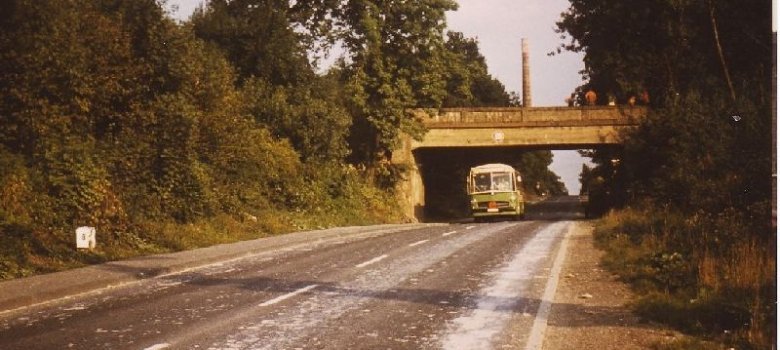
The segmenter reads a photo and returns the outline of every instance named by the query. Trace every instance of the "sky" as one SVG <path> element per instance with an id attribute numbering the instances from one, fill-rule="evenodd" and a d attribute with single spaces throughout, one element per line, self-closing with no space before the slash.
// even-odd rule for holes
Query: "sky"
<path id="1" fill-rule="evenodd" d="M 532 106 L 565 106 L 565 99 L 582 81 L 579 72 L 584 67 L 581 54 L 566 52 L 550 57 L 547 53 L 555 50 L 564 40 L 554 30 L 556 22 L 568 7 L 569 2 L 565 0 L 458 0 L 459 10 L 447 12 L 448 29 L 461 32 L 467 37 L 476 38 L 479 43 L 480 52 L 485 56 L 490 74 L 504 84 L 508 91 L 521 92 L 522 85 L 521 39 L 527 38 L 530 51 Z M 583 158 L 575 151 L 553 151 L 554 156 L 553 163 L 550 168 L 559 175 L 571 194 L 578 194 L 580 186 L 578 178 L 583 162 L 588 162 L 588 158 Z M 203 0 L 168 0 L 168 7 L 178 7 L 172 14 L 176 19 L 185 20 Z"/>
<path id="2" fill-rule="evenodd" d="M 553 51 L 564 41 L 555 30 L 555 24 L 560 18 L 560 14 L 568 8 L 569 2 L 565 0 L 459 0 L 459 10 L 448 13 L 447 20 L 449 29 L 462 32 L 465 36 L 476 38 L 479 43 L 480 52 L 485 56 L 489 73 L 504 84 L 508 91 L 522 92 L 522 80 L 521 40 L 526 37 L 529 48 L 529 58 L 531 74 L 531 93 L 533 106 L 566 106 L 565 100 L 582 82 L 579 72 L 584 66 L 581 54 L 566 52 L 550 57 L 546 54 Z M 590 164 L 589 159 L 581 157 L 576 151 L 553 151 L 554 157 L 550 169 L 560 176 L 570 194 L 578 194 L 580 189 L 579 176 L 584 161 Z"/>

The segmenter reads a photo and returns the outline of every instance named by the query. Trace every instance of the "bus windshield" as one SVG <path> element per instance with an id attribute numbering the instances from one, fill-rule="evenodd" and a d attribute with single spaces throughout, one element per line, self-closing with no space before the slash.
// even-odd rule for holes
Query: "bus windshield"
<path id="1" fill-rule="evenodd" d="M 513 191 L 510 172 L 494 172 L 490 173 L 476 173 L 473 178 L 475 192 L 498 191 Z"/>

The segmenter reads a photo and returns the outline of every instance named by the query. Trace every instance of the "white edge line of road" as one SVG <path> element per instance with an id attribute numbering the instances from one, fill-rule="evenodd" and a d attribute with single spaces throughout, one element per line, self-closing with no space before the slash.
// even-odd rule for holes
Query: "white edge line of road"
<path id="1" fill-rule="evenodd" d="M 441 235 L 444 237 L 448 236 L 457 232 L 458 231 L 448 231 L 450 232 L 446 232 Z"/>
<path id="2" fill-rule="evenodd" d="M 318 287 L 317 283 L 299 289 L 295 291 L 288 293 L 267 301 L 260 304 L 261 307 L 267 306 L 275 304 L 292 297 Z"/>
<path id="3" fill-rule="evenodd" d="M 562 267 L 567 253 L 569 238 L 577 226 L 575 222 L 571 222 L 567 232 L 562 241 L 552 267 L 551 273 L 545 288 L 540 305 L 533 323 L 529 338 L 525 348 L 527 350 L 535 350 L 542 349 L 548 319 L 552 303 L 554 299 Z"/>
<path id="4" fill-rule="evenodd" d="M 382 255 L 372 259 L 356 265 L 355 267 L 360 268 L 364 267 L 369 265 L 380 261 L 388 257 L 388 256 L 389 255 L 386 254 Z"/>
<path id="5" fill-rule="evenodd" d="M 161 344 L 156 344 L 146 348 L 143 350 L 158 350 L 165 349 L 171 346 L 170 344 L 166 343 L 159 343 Z"/>
<path id="6" fill-rule="evenodd" d="M 477 226 L 468 226 L 464 228 L 467 230 L 469 230 L 474 228 Z"/>

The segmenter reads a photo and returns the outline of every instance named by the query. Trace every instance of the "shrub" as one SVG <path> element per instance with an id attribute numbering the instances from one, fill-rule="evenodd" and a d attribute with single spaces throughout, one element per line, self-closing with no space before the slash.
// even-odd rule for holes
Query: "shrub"
<path id="1" fill-rule="evenodd" d="M 640 208 L 631 208 L 611 212 L 599 221 L 596 231 L 596 242 L 607 251 L 603 265 L 618 274 L 643 296 L 636 305 L 637 312 L 646 319 L 670 325 L 685 332 L 701 336 L 712 337 L 726 343 L 749 348 L 766 348 L 776 340 L 775 322 L 776 310 L 774 302 L 776 287 L 776 269 L 774 240 L 765 204 L 758 204 L 744 211 L 728 209 L 715 215 L 699 212 L 689 217 L 677 212 L 645 204 Z"/>

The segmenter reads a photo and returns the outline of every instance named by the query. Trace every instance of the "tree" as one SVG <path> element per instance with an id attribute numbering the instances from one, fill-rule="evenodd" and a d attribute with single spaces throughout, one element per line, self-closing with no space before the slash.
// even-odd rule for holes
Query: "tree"
<path id="1" fill-rule="evenodd" d="M 197 10 L 191 18 L 194 34 L 219 48 L 237 70 L 239 77 L 235 84 L 241 90 L 242 112 L 249 115 L 258 123 L 267 127 L 275 138 L 288 139 L 304 161 L 341 161 L 347 154 L 346 137 L 351 121 L 341 101 L 340 87 L 334 74 L 316 76 L 307 56 L 307 50 L 313 50 L 314 34 L 326 38 L 332 34 L 319 27 L 312 27 L 311 22 L 325 15 L 337 3 L 309 2 L 302 1 L 291 4 L 286 0 L 265 1 L 261 0 L 221 1 L 210 1 L 205 7 Z M 299 27 L 311 28 L 311 33 L 294 29 Z"/>
<path id="2" fill-rule="evenodd" d="M 553 155 L 551 151 L 531 151 L 521 153 L 519 161 L 516 164 L 516 169 L 519 169 L 523 177 L 523 184 L 526 192 L 541 195 L 545 194 L 554 195 L 560 195 L 568 193 L 564 184 L 560 181 L 560 177 L 548 168 L 552 163 L 553 159 Z"/>
<path id="3" fill-rule="evenodd" d="M 595 0 L 573 0 L 558 24 L 559 31 L 568 35 L 572 40 L 561 48 L 585 52 L 587 87 L 625 96 L 647 88 L 656 111 L 634 133 L 627 135 L 625 156 L 612 150 L 596 150 L 592 155 L 599 166 L 593 172 L 611 173 L 611 159 L 622 160 L 621 184 L 611 181 L 613 192 L 626 186 L 634 193 L 652 197 L 688 208 L 697 208 L 704 203 L 713 210 L 738 203 L 743 206 L 759 199 L 757 193 L 769 193 L 768 173 L 772 171 L 767 168 L 770 146 L 770 107 L 767 97 L 771 88 L 767 73 L 771 68 L 770 55 L 769 18 L 765 15 L 768 5 L 759 1 L 684 2 L 663 0 L 644 0 L 641 5 Z M 621 205 L 626 199 L 613 198 L 613 204 Z M 701 178 L 713 179 L 702 183 Z"/>
<path id="4" fill-rule="evenodd" d="M 236 1 L 214 0 L 207 3 L 205 7 L 197 9 L 191 17 L 193 29 L 197 36 L 220 47 L 238 72 L 240 81 L 253 77 L 261 79 L 278 86 L 293 86 L 308 82 L 313 76 L 313 71 L 308 59 L 304 42 L 305 36 L 296 32 L 291 21 L 289 0 L 240 0 Z"/>
<path id="5" fill-rule="evenodd" d="M 448 68 L 447 91 L 447 96 L 444 101 L 443 107 L 479 107 L 483 106 L 501 107 L 510 106 L 510 97 L 503 84 L 488 74 L 487 65 L 484 57 L 479 51 L 477 39 L 465 38 L 462 33 L 449 31 L 446 44 Z"/>
<path id="6" fill-rule="evenodd" d="M 325 161 L 342 162 L 348 153 L 346 138 L 352 121 L 344 108 L 337 79 L 333 74 L 314 78 L 308 85 L 293 87 L 274 86 L 263 80 L 254 78 L 247 80 L 241 90 L 244 113 L 252 116 L 255 121 L 269 128 L 275 137 L 289 140 L 304 162 L 313 161 Z"/>
<path id="7" fill-rule="evenodd" d="M 629 96 L 647 90 L 656 106 L 675 101 L 678 95 L 694 90 L 706 91 L 715 87 L 726 91 L 728 85 L 723 73 L 724 66 L 729 66 L 736 87 L 743 86 L 760 74 L 767 78 L 771 67 L 770 17 L 765 15 L 769 5 L 762 1 L 683 2 L 668 0 L 645 0 L 629 3 L 600 0 L 572 0 L 570 8 L 564 13 L 557 25 L 559 32 L 571 40 L 558 49 L 585 52 L 585 76 L 588 80 L 587 87 L 596 90 L 603 99 L 610 92 L 623 101 Z M 761 99 L 768 98 L 768 86 L 763 84 L 758 90 Z M 724 54 L 721 60 L 719 52 Z"/>
<path id="8" fill-rule="evenodd" d="M 386 164 L 402 132 L 418 138 L 422 135 L 421 124 L 404 110 L 413 107 L 440 107 L 446 93 L 444 42 L 445 11 L 456 9 L 456 4 L 448 0 L 431 0 L 415 2 L 384 0 L 353 0 L 346 3 L 342 11 L 344 24 L 350 29 L 341 38 L 349 54 L 350 64 L 343 69 L 348 107 L 354 119 L 350 140 L 352 151 L 352 160 L 377 165 Z"/>
<path id="9" fill-rule="evenodd" d="M 280 184 L 298 170 L 298 156 L 286 143 L 275 140 L 264 130 L 240 115 L 233 70 L 220 54 L 168 19 L 156 1 L 82 1 L 37 3 L 19 0 L 6 3 L 0 36 L 0 77 L 0 97 L 4 102 L 0 108 L 0 132 L 4 148 L 16 158 L 21 157 L 28 168 L 26 183 L 35 184 L 31 189 L 47 208 L 38 214 L 44 227 L 68 227 L 74 222 L 107 226 L 123 233 L 134 218 L 157 217 L 189 221 L 227 209 L 222 203 L 238 201 L 245 206 L 251 197 L 245 194 L 251 189 L 254 200 L 273 188 L 284 188 Z M 225 158 L 242 165 L 243 173 L 256 169 L 252 176 L 237 176 L 224 162 Z M 253 147 L 252 151 L 237 151 L 245 147 Z"/>

